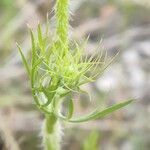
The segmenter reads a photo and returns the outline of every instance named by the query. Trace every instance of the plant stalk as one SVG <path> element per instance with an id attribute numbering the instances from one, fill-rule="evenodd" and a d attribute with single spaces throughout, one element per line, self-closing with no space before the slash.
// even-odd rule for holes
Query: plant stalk
<path id="1" fill-rule="evenodd" d="M 47 115 L 46 114 L 44 123 L 43 128 L 43 138 L 44 150 L 60 150 L 60 144 L 61 136 L 62 132 L 61 134 L 61 129 L 60 124 L 58 120 L 54 114 L 50 114 L 52 115 Z"/>
<path id="2" fill-rule="evenodd" d="M 56 34 L 58 38 L 58 40 L 57 44 L 59 49 L 63 56 L 65 55 L 68 50 L 69 40 L 68 32 L 69 28 L 69 0 L 56 0 L 55 12 L 56 18 Z M 45 115 L 45 119 L 43 127 L 43 138 L 44 150 L 60 150 L 61 145 L 60 147 L 61 133 L 61 129 L 59 121 L 57 117 L 52 112 L 51 115 Z"/>

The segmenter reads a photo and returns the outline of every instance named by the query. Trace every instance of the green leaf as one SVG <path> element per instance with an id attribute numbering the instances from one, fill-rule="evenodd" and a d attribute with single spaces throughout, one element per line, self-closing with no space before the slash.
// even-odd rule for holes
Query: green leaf
<path id="1" fill-rule="evenodd" d="M 38 31 L 37 29 L 38 33 L 38 40 L 40 48 L 43 50 L 43 41 L 41 29 L 41 25 L 39 23 L 38 26 Z"/>
<path id="2" fill-rule="evenodd" d="M 31 38 L 32 50 L 32 67 L 34 65 L 36 56 L 36 52 L 35 41 L 33 33 L 34 32 L 30 29 L 29 28 Z"/>
<path id="3" fill-rule="evenodd" d="M 34 67 L 36 59 L 36 49 L 34 36 L 33 31 L 30 29 L 29 28 L 31 38 L 32 50 L 32 64 L 31 77 L 31 86 L 34 87 L 35 74 L 36 70 Z"/>
<path id="4" fill-rule="evenodd" d="M 23 53 L 21 48 L 17 42 L 16 44 L 17 46 L 21 56 L 22 60 L 27 72 L 27 73 L 30 78 L 30 69 L 26 59 Z"/>
<path id="5" fill-rule="evenodd" d="M 46 28 L 45 32 L 46 38 L 48 37 L 49 29 L 49 16 L 47 12 L 46 24 Z"/>
<path id="6" fill-rule="evenodd" d="M 91 113 L 87 115 L 82 117 L 74 118 L 70 119 L 69 122 L 77 123 L 80 122 L 84 122 L 100 118 L 102 118 L 110 114 L 115 111 L 120 109 L 124 107 L 134 101 L 132 100 L 127 100 L 129 101 L 125 101 L 118 104 L 116 104 L 103 110 L 104 111 L 99 111 L 99 109 L 97 109 Z"/>
<path id="7" fill-rule="evenodd" d="M 72 117 L 74 108 L 73 101 L 74 100 L 70 99 L 68 105 L 68 109 L 67 120 L 71 118 Z"/>

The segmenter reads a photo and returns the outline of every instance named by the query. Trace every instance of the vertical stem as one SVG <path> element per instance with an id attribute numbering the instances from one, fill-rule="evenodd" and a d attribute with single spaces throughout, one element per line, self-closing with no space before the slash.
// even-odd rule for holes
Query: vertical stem
<path id="1" fill-rule="evenodd" d="M 59 121 L 57 119 L 54 114 L 50 114 L 52 115 L 48 115 L 48 116 L 46 115 L 43 128 L 43 136 L 44 136 L 43 138 L 44 150 L 60 150 L 60 143 L 61 131 Z"/>
<path id="2" fill-rule="evenodd" d="M 63 51 L 63 47 L 66 47 L 65 51 L 67 48 L 68 50 L 68 45 L 69 41 L 68 37 L 69 21 L 69 0 L 57 0 L 55 9 L 56 19 L 56 31 L 59 39 L 61 42 L 60 47 Z"/>
<path id="3" fill-rule="evenodd" d="M 62 54 L 65 55 L 68 50 L 69 39 L 68 35 L 69 23 L 69 0 L 56 0 L 55 14 L 56 16 L 56 34 L 58 38 L 57 44 L 58 48 L 59 49 L 60 49 Z M 43 139 L 44 149 L 47 150 L 60 150 L 61 131 L 59 122 L 56 116 L 52 113 L 50 114 L 52 115 L 46 115 L 45 118 L 43 129 Z"/>

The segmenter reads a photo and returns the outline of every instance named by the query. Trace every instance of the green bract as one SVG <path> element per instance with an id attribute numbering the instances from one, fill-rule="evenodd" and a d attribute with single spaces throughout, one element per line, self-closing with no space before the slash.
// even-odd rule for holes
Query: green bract
<path id="1" fill-rule="evenodd" d="M 84 92 L 80 88 L 81 85 L 88 83 L 93 82 L 98 75 L 105 69 L 112 60 L 106 63 L 104 59 L 102 62 L 102 55 L 100 54 L 95 57 L 97 55 L 94 55 L 89 58 L 86 55 L 84 58 L 84 47 L 78 45 L 75 41 L 73 49 L 71 46 L 65 47 L 64 43 L 58 37 L 51 35 L 47 29 L 45 34 L 42 34 L 41 27 L 39 23 L 37 31 L 37 37 L 36 39 L 31 29 L 30 30 L 31 39 L 32 47 L 32 59 L 31 64 L 28 64 L 26 59 L 21 50 L 20 46 L 18 45 L 19 50 L 31 82 L 32 92 L 35 102 L 38 108 L 43 112 L 47 114 L 54 113 L 58 117 L 65 120 L 72 122 L 81 122 L 99 118 L 104 116 L 132 102 L 132 100 L 126 101 L 108 108 L 100 112 L 98 108 L 90 114 L 80 118 L 72 119 L 71 118 L 73 114 L 73 103 L 71 95 L 75 92 L 80 93 Z M 68 102 L 68 116 L 64 117 L 58 113 L 59 110 L 58 105 L 65 96 L 70 95 L 70 99 Z M 60 49 L 60 44 L 63 49 Z M 96 71 L 99 70 L 99 72 Z"/>

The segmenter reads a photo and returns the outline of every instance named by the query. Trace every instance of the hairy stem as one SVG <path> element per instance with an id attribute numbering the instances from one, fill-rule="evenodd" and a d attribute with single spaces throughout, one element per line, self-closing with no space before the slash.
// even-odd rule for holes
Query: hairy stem
<path id="1" fill-rule="evenodd" d="M 52 114 L 50 115 L 46 116 L 48 115 L 46 115 L 43 127 L 43 138 L 44 150 L 60 150 L 60 144 L 61 130 L 59 122 L 55 116 L 56 115 Z"/>
<path id="2" fill-rule="evenodd" d="M 69 38 L 68 34 L 69 24 L 69 0 L 56 0 L 55 14 L 56 16 L 56 34 L 58 38 L 57 45 L 63 57 L 65 55 L 68 50 Z M 60 150 L 60 146 L 61 132 L 60 125 L 58 120 L 54 114 L 53 113 L 50 115 L 46 115 L 43 128 L 43 135 L 44 149 L 47 150 Z"/>
<path id="3" fill-rule="evenodd" d="M 56 3 L 55 11 L 56 17 L 56 30 L 59 40 L 61 41 L 60 48 L 66 47 L 65 51 L 67 48 L 68 50 L 68 41 L 69 41 L 68 37 L 69 21 L 69 0 L 57 0 Z"/>

